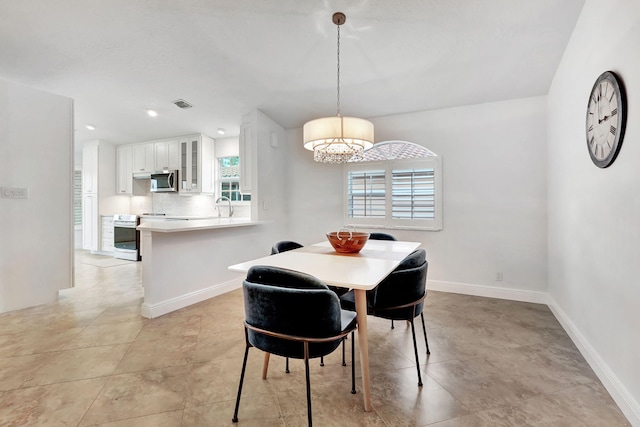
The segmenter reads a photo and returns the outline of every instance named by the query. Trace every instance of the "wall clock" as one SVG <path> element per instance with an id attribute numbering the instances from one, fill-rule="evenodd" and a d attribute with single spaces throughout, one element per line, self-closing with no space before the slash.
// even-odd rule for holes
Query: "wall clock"
<path id="1" fill-rule="evenodd" d="M 608 71 L 601 74 L 596 81 L 592 89 L 588 103 L 586 118 L 586 138 L 588 150 L 593 163 L 600 168 L 606 168 L 614 162 L 622 144 L 626 123 L 626 100 L 622 83 L 613 72 Z"/>

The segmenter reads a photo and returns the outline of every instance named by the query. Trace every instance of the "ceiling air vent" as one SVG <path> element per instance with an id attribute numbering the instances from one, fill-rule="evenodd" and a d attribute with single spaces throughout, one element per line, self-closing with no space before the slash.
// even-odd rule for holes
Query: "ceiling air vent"
<path id="1" fill-rule="evenodd" d="M 172 102 L 177 106 L 182 109 L 186 109 L 194 107 L 186 101 L 182 99 L 177 100 Z"/>

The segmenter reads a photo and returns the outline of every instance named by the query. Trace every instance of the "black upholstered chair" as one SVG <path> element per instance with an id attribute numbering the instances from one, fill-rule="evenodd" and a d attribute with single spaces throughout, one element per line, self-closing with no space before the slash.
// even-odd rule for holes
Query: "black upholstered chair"
<path id="1" fill-rule="evenodd" d="M 279 241 L 274 244 L 271 249 L 271 256 L 279 253 L 288 251 L 296 249 L 303 247 L 303 245 L 297 242 L 293 241 L 283 240 L 285 241 Z M 285 372 L 290 374 L 289 364 L 289 360 L 287 356 L 285 364 Z"/>
<path id="2" fill-rule="evenodd" d="M 390 234 L 384 233 L 370 233 L 369 240 L 383 240 L 396 241 L 397 239 L 396 237 Z"/>
<path id="3" fill-rule="evenodd" d="M 254 347 L 265 352 L 263 378 L 266 378 L 270 353 L 274 354 L 304 360 L 306 380 L 308 423 L 312 426 L 311 395 L 309 377 L 309 359 L 328 355 L 336 349 L 349 333 L 353 333 L 357 326 L 356 314 L 341 309 L 339 298 L 320 280 L 307 274 L 279 268 L 263 266 L 254 266 L 249 271 L 243 283 L 244 306 L 246 315 L 245 323 L 245 332 L 246 346 L 234 414 L 232 421 L 238 422 L 238 413 L 249 348 Z M 352 392 L 355 392 L 354 348 L 352 338 Z"/>
<path id="4" fill-rule="evenodd" d="M 272 247 L 271 251 L 271 255 L 296 249 L 303 247 L 301 244 L 294 241 L 277 241 Z M 349 291 L 347 289 L 328 285 L 329 289 L 333 291 L 338 297 Z M 345 356 L 345 352 L 344 345 L 343 343 L 342 354 L 342 365 L 346 367 Z M 285 367 L 285 372 L 290 374 L 289 363 L 288 357 L 286 358 Z M 324 361 L 321 356 L 320 366 L 324 366 Z"/>
<path id="5" fill-rule="evenodd" d="M 382 240 L 393 241 L 397 241 L 396 237 L 390 234 L 386 233 L 370 233 L 369 240 Z M 391 323 L 391 329 L 394 329 L 394 321 L 392 318 Z"/>
<path id="6" fill-rule="evenodd" d="M 277 241 L 272 247 L 271 251 L 271 255 L 303 247 L 303 245 L 294 241 Z"/>
<path id="7" fill-rule="evenodd" d="M 407 320 L 411 326 L 418 377 L 418 386 L 422 385 L 414 323 L 414 318 L 420 314 L 424 333 L 427 354 L 430 354 L 423 314 L 423 306 L 426 295 L 426 281 L 428 264 L 426 260 L 426 253 L 424 249 L 418 249 L 406 257 L 393 272 L 371 291 L 367 291 L 367 313 L 374 316 L 394 320 Z M 341 304 L 344 309 L 355 311 L 355 297 L 352 290 L 341 297 Z"/>

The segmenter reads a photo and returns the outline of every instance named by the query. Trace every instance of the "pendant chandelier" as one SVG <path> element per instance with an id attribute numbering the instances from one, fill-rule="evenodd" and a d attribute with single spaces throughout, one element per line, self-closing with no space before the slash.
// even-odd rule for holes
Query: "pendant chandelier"
<path id="1" fill-rule="evenodd" d="M 374 130 L 373 124 L 367 120 L 359 118 L 342 116 L 340 108 L 340 27 L 346 20 L 346 16 L 342 12 L 337 12 L 332 16 L 332 21 L 337 27 L 337 116 L 315 119 L 303 124 L 303 140 L 304 148 L 314 151 L 314 158 L 315 162 L 334 163 L 344 163 L 350 160 L 361 160 L 363 151 L 373 146 Z"/>

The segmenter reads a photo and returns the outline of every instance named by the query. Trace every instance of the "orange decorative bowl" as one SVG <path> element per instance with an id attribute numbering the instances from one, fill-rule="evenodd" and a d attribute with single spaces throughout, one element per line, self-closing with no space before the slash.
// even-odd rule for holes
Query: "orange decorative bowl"
<path id="1" fill-rule="evenodd" d="M 337 232 L 330 232 L 326 234 L 327 238 L 337 253 L 358 253 L 365 245 L 370 235 L 369 233 L 359 232 L 354 232 L 341 230 Z"/>

